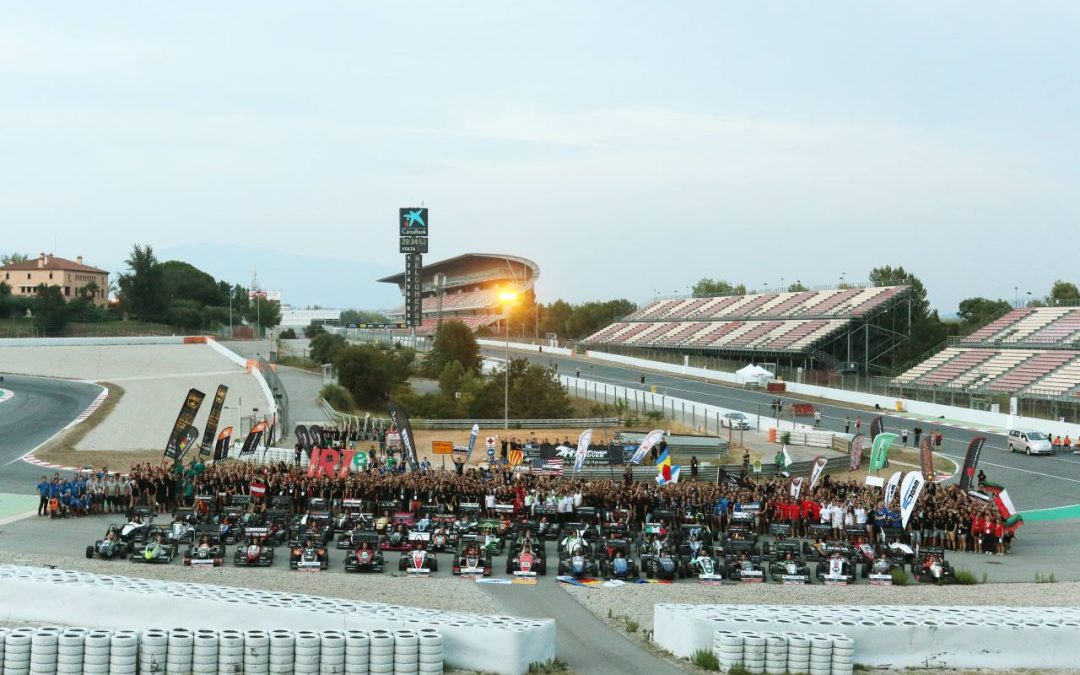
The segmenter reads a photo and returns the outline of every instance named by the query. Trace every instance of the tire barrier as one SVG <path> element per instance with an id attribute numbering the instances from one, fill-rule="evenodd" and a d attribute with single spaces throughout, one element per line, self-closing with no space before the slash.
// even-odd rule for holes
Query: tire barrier
<path id="1" fill-rule="evenodd" d="M 696 651 L 711 648 L 723 667 L 730 668 L 742 649 L 744 664 L 749 672 L 777 670 L 786 637 L 787 671 L 824 675 L 850 675 L 856 662 L 872 666 L 951 668 L 1069 668 L 1075 661 L 1075 635 L 1080 634 L 1080 608 L 1059 607 L 926 606 L 878 605 L 703 605 L 658 603 L 654 609 L 654 642 L 679 657 L 688 657 Z M 756 635 L 765 640 L 762 654 L 757 639 L 748 647 L 745 636 Z"/>
<path id="2" fill-rule="evenodd" d="M 265 672 L 269 663 L 272 632 L 284 626 L 302 626 L 315 633 L 321 649 L 320 631 L 341 631 L 345 636 L 344 660 L 336 672 L 346 672 L 346 664 L 366 650 L 372 660 L 382 659 L 385 639 L 375 640 L 375 630 L 388 632 L 392 640 L 396 631 L 412 631 L 419 641 L 413 665 L 401 672 L 438 672 L 426 667 L 437 660 L 456 669 L 513 674 L 527 673 L 530 663 L 551 661 L 556 657 L 554 620 L 498 616 L 485 616 L 280 592 L 270 592 L 206 584 L 171 582 L 34 567 L 0 565 L 0 615 L 13 621 L 56 623 L 69 619 L 71 605 L 122 607 L 124 612 L 100 612 L 85 617 L 91 628 L 115 630 L 114 636 L 132 625 L 160 626 L 163 606 L 168 608 L 168 621 L 177 626 L 197 626 L 217 633 L 218 672 Z M 235 630 L 236 626 L 262 631 L 268 641 L 252 655 L 244 652 L 244 635 Z M 197 668 L 193 650 L 189 672 L 210 672 L 211 646 L 207 642 L 200 653 L 202 668 Z M 321 666 L 294 663 L 292 672 L 325 672 Z M 364 669 L 355 664 L 351 672 L 395 672 L 392 663 L 389 670 Z M 138 661 L 128 665 L 126 654 L 120 667 L 130 667 L 132 673 L 139 671 Z M 428 635 L 427 645 L 421 628 L 437 631 L 438 639 Z M 365 632 L 367 641 L 348 635 L 353 630 Z M 133 634 L 133 654 L 138 652 L 140 636 Z M 167 641 L 164 671 L 168 665 Z"/>
<path id="3" fill-rule="evenodd" d="M 186 628 L 107 631 L 47 626 L 35 628 L 0 629 L 0 656 L 4 675 L 50 675 L 84 673 L 91 675 L 212 674 L 273 674 L 366 675 L 373 672 L 400 675 L 432 675 L 443 672 L 443 637 L 437 629 L 425 626 L 408 629 L 293 631 L 280 629 L 236 631 L 191 630 Z"/>

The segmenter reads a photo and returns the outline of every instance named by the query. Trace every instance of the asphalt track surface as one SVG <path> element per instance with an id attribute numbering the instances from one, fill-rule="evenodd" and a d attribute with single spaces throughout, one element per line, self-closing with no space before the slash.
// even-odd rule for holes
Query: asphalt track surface
<path id="1" fill-rule="evenodd" d="M 32 494 L 41 475 L 51 471 L 22 461 L 22 457 L 44 443 L 80 415 L 94 400 L 101 391 L 100 387 L 86 382 L 15 375 L 4 375 L 3 387 L 13 392 L 14 396 L 0 405 L 0 493 Z"/>

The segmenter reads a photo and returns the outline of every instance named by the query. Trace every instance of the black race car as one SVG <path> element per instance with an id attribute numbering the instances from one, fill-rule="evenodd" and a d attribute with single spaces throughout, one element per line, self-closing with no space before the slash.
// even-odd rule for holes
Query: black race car
<path id="1" fill-rule="evenodd" d="M 265 567 L 272 566 L 274 559 L 275 549 L 266 543 L 264 539 L 254 536 L 248 536 L 246 544 L 237 547 L 234 556 L 234 566 L 252 566 Z"/>
<path id="2" fill-rule="evenodd" d="M 768 566 L 769 576 L 773 582 L 789 585 L 810 584 L 812 575 L 800 551 L 799 542 L 790 540 L 780 540 L 773 543 L 768 555 L 769 562 Z"/>
<path id="3" fill-rule="evenodd" d="M 651 551 L 643 552 L 640 556 L 640 566 L 647 578 L 654 578 L 662 580 L 675 580 L 679 574 L 679 568 L 678 559 L 672 555 L 668 546 L 662 543 L 657 543 Z"/>
<path id="4" fill-rule="evenodd" d="M 196 532 L 196 543 L 186 549 L 183 558 L 183 565 L 188 566 L 222 566 L 226 548 L 214 534 L 216 529 L 211 525 L 209 529 L 200 528 Z"/>
<path id="5" fill-rule="evenodd" d="M 730 580 L 746 583 L 759 583 L 765 581 L 765 573 L 762 566 L 760 557 L 746 552 L 737 553 L 725 552 L 724 564 L 726 577 Z"/>
<path id="6" fill-rule="evenodd" d="M 323 544 L 316 537 L 304 536 L 290 543 L 290 568 L 295 570 L 316 571 L 327 569 L 329 564 L 327 550 Z"/>
<path id="7" fill-rule="evenodd" d="M 128 556 L 129 544 L 121 539 L 119 535 L 120 525 L 111 525 L 107 531 L 104 537 L 93 544 L 86 547 L 86 558 L 92 558 L 99 557 L 105 559 L 123 558 Z"/>
<path id="8" fill-rule="evenodd" d="M 825 584 L 838 585 L 854 584 L 858 571 L 858 564 L 852 560 L 851 555 L 846 555 L 839 550 L 834 550 L 829 557 L 816 563 L 815 570 L 815 577 Z"/>
<path id="9" fill-rule="evenodd" d="M 490 557 L 477 541 L 475 535 L 464 535 L 460 537 L 452 569 L 453 575 L 488 576 L 492 575 L 492 565 Z"/>

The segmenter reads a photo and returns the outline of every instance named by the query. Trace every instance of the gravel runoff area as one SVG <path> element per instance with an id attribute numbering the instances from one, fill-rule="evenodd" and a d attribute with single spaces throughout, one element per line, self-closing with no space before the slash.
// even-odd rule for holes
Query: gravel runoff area
<path id="1" fill-rule="evenodd" d="M 237 426 L 235 434 L 240 434 L 239 421 L 241 415 L 251 416 L 253 407 L 266 413 L 266 401 L 254 377 L 207 346 L 201 344 L 179 345 L 134 345 L 13 347 L 0 350 L 5 369 L 22 374 L 85 380 L 120 385 L 126 392 L 108 417 L 84 435 L 75 447 L 81 451 L 130 451 L 163 448 L 187 391 L 194 387 L 208 395 L 195 422 L 198 428 L 204 428 L 216 387 L 222 383 L 230 388 L 220 424 Z"/>
<path id="2" fill-rule="evenodd" d="M 499 613 L 493 601 L 477 584 L 465 582 L 455 577 L 443 578 L 411 578 L 388 571 L 381 574 L 310 574 L 292 571 L 268 573 L 261 569 L 236 568 L 229 565 L 207 569 L 193 569 L 176 563 L 169 565 L 141 565 L 118 561 L 99 560 L 65 556 L 0 552 L 0 564 L 7 564 L 62 568 L 101 574 L 117 575 L 187 583 L 204 583 L 275 592 L 286 592 L 468 613 L 494 615 Z"/>

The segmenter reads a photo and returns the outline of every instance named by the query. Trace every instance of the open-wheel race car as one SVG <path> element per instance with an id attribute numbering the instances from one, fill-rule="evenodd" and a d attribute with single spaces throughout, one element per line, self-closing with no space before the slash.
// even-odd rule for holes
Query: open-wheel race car
<path id="1" fill-rule="evenodd" d="M 689 562 L 689 566 L 687 572 L 687 576 L 696 577 L 702 582 L 713 583 L 719 583 L 723 578 L 723 571 L 718 565 L 716 560 L 713 556 L 710 548 L 706 547 L 699 548 L 696 554 Z"/>
<path id="2" fill-rule="evenodd" d="M 484 550 L 476 539 L 475 535 L 463 535 L 459 540 L 452 568 L 453 575 L 472 576 L 490 576 L 492 572 L 492 565 L 490 556 Z"/>
<path id="3" fill-rule="evenodd" d="M 93 558 L 98 557 L 104 559 L 111 559 L 127 557 L 129 549 L 129 544 L 123 541 L 119 536 L 120 525 L 112 525 L 108 529 L 103 538 L 86 547 L 86 558 Z"/>
<path id="4" fill-rule="evenodd" d="M 272 566 L 274 561 L 275 549 L 266 543 L 264 538 L 252 535 L 248 535 L 245 543 L 238 546 L 234 554 L 233 562 L 235 566 L 260 567 Z"/>
<path id="5" fill-rule="evenodd" d="M 346 552 L 344 560 L 344 568 L 346 572 L 363 572 L 382 573 L 384 568 L 384 556 L 379 547 L 380 535 L 372 531 L 355 536 L 355 546 Z"/>
<path id="6" fill-rule="evenodd" d="M 141 543 L 135 543 L 132 548 L 129 560 L 133 562 L 156 564 L 170 564 L 176 553 L 175 546 L 167 543 L 167 532 L 160 528 L 155 528 L 149 532 L 148 540 Z"/>
<path id="7" fill-rule="evenodd" d="M 134 510 L 133 519 L 120 527 L 119 534 L 121 540 L 129 544 L 144 543 L 150 538 L 150 533 L 152 529 L 160 529 L 154 528 L 153 521 L 156 515 L 153 510 L 145 507 L 139 507 Z"/>
<path id="8" fill-rule="evenodd" d="M 858 572 L 858 564 L 852 557 L 849 551 L 846 555 L 841 549 L 837 548 L 832 551 L 830 556 L 817 562 L 815 568 L 815 577 L 822 582 L 829 585 L 848 585 L 854 583 Z"/>
<path id="9" fill-rule="evenodd" d="M 558 570 L 560 575 L 578 578 L 594 576 L 597 572 L 597 565 L 593 553 L 591 545 L 579 539 L 575 539 L 570 545 L 564 548 L 559 554 Z"/>
<path id="10" fill-rule="evenodd" d="M 951 564 L 945 560 L 945 550 L 940 547 L 922 547 L 912 564 L 912 574 L 915 580 L 921 583 L 951 584 L 956 582 L 955 574 Z"/>
<path id="11" fill-rule="evenodd" d="M 773 582 L 788 585 L 810 584 L 812 575 L 802 555 L 799 542 L 792 540 L 779 540 L 772 543 L 768 553 L 768 569 L 770 578 Z"/>
<path id="12" fill-rule="evenodd" d="M 388 530 L 385 536 L 380 539 L 379 546 L 384 551 L 390 550 L 395 551 L 409 551 L 412 547 L 410 541 L 410 531 L 404 523 L 399 523 L 392 529 Z"/>
<path id="13" fill-rule="evenodd" d="M 726 577 L 730 580 L 746 583 L 759 583 L 765 581 L 765 574 L 760 556 L 755 553 L 752 547 L 732 545 L 736 543 L 743 544 L 750 542 L 729 542 L 725 545 L 724 564 Z"/>
<path id="14" fill-rule="evenodd" d="M 639 579 L 639 568 L 630 556 L 630 544 L 628 540 L 622 539 L 607 539 L 602 550 L 603 554 L 600 563 L 600 572 L 601 576 L 612 579 Z"/>
<path id="15" fill-rule="evenodd" d="M 640 568 L 650 580 L 654 578 L 661 580 L 673 580 L 679 577 L 679 565 L 677 557 L 671 554 L 670 548 L 663 542 L 658 541 L 653 543 L 653 548 L 642 552 L 640 556 Z"/>
<path id="16" fill-rule="evenodd" d="M 426 539 L 415 538 L 411 541 L 412 549 L 401 554 L 399 561 L 399 570 L 414 575 L 430 574 L 438 571 L 438 561 L 436 555 L 426 548 Z"/>
<path id="17" fill-rule="evenodd" d="M 522 576 L 546 575 L 546 559 L 542 541 L 537 541 L 529 536 L 514 541 L 507 556 L 506 571 L 507 575 Z"/>
<path id="18" fill-rule="evenodd" d="M 183 555 L 183 565 L 188 566 L 222 566 L 226 549 L 217 536 L 216 527 L 211 525 L 207 527 L 201 527 L 196 529 L 196 542 L 186 549 Z"/>
<path id="19" fill-rule="evenodd" d="M 290 543 L 290 568 L 296 570 L 315 571 L 327 569 L 329 560 L 326 547 L 317 536 L 306 535 Z"/>
<path id="20" fill-rule="evenodd" d="M 863 549 L 865 560 L 861 570 L 861 576 L 874 585 L 892 585 L 892 573 L 896 570 L 902 570 L 905 565 L 905 551 L 889 546 L 880 545 L 876 547 L 864 545 Z"/>
<path id="21" fill-rule="evenodd" d="M 175 510 L 173 520 L 169 527 L 169 531 L 167 539 L 169 543 L 179 546 L 183 544 L 193 544 L 195 540 L 195 534 L 197 519 L 195 509 L 183 508 Z"/>

